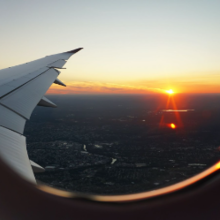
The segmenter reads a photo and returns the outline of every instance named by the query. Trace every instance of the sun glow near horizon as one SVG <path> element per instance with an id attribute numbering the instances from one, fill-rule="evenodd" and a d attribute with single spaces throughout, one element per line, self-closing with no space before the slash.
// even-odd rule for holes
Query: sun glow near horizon
<path id="1" fill-rule="evenodd" d="M 171 95 L 174 94 L 174 91 L 171 89 L 167 90 L 165 92 Z"/>
<path id="2" fill-rule="evenodd" d="M 192 76 L 190 77 L 186 76 L 182 78 L 181 77 L 175 78 L 164 78 L 152 80 L 150 79 L 138 80 L 131 81 L 127 80 L 123 81 L 118 80 L 114 81 L 84 80 L 78 80 L 77 78 L 73 80 L 66 80 L 61 75 L 61 80 L 65 83 L 67 87 L 60 87 L 59 85 L 53 84 L 47 93 L 52 94 L 147 94 L 151 93 L 165 94 L 171 96 L 178 94 L 201 93 L 220 93 L 220 87 L 218 82 L 220 81 L 220 75 L 203 75 L 203 77 L 196 77 Z"/>

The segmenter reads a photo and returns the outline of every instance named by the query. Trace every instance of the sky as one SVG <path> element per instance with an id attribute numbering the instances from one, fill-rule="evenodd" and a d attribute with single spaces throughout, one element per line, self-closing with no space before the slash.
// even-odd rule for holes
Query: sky
<path id="1" fill-rule="evenodd" d="M 171 89 L 178 93 L 220 93 L 220 0 L 110 0 L 43 0 L 0 0 L 0 61 L 0 69 L 23 63 L 49 55 L 67 51 L 80 47 L 85 48 L 70 58 L 59 78 L 68 86 L 65 88 L 53 85 L 47 93 L 72 94 L 105 93 L 141 93 L 162 92 Z"/>

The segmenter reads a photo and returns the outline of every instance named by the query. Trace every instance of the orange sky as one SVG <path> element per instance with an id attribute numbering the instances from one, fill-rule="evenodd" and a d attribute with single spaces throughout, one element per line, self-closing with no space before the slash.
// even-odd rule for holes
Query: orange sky
<path id="1" fill-rule="evenodd" d="M 108 83 L 92 82 L 82 82 L 76 81 L 74 82 L 70 82 L 66 83 L 67 87 L 62 87 L 58 85 L 52 85 L 50 89 L 49 89 L 47 93 L 50 94 L 143 94 L 151 92 L 157 92 L 157 90 L 155 89 L 148 89 L 147 87 L 141 86 L 117 84 Z"/>
<path id="2" fill-rule="evenodd" d="M 220 74 L 214 74 L 210 75 L 206 74 L 207 75 L 199 75 L 191 77 L 190 76 L 186 77 L 178 77 L 170 79 L 162 79 L 135 81 L 120 82 L 116 83 L 112 83 L 93 81 L 63 81 L 68 87 L 64 87 L 57 85 L 53 84 L 49 90 L 48 89 L 48 94 L 135 94 L 158 93 L 163 93 L 167 90 L 172 89 L 176 93 L 220 93 Z M 60 77 L 62 79 L 62 73 Z"/>
<path id="3" fill-rule="evenodd" d="M 167 89 L 168 90 L 171 89 L 176 93 L 220 93 L 220 85 L 216 83 L 217 84 L 185 84 L 177 85 L 176 83 L 173 87 L 172 85 L 168 86 L 164 89 L 157 88 L 153 88 L 142 86 L 137 86 L 121 85 L 117 84 L 113 85 L 112 84 L 92 82 L 76 82 L 74 83 L 69 83 L 68 82 L 67 87 L 61 87 L 57 85 L 52 85 L 50 89 L 48 90 L 47 94 L 136 94 L 157 93 L 165 93 Z"/>

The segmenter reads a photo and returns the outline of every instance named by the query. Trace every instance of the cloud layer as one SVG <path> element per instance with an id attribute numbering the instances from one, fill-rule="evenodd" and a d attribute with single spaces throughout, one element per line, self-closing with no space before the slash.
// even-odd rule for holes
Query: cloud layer
<path id="1" fill-rule="evenodd" d="M 156 92 L 160 92 L 163 90 L 156 88 L 151 88 L 146 85 L 140 85 L 118 84 L 109 83 L 93 82 L 86 82 L 74 81 L 72 82 L 67 82 L 67 87 L 63 87 L 56 85 L 52 85 L 50 89 L 48 91 L 49 94 L 142 94 Z"/>
<path id="2" fill-rule="evenodd" d="M 205 75 L 178 77 L 172 78 L 168 78 L 153 80 L 148 80 L 124 82 L 113 83 L 90 81 L 74 81 L 64 82 L 68 87 L 62 87 L 54 84 L 48 91 L 49 94 L 135 94 L 158 93 L 163 93 L 170 89 L 171 89 L 176 93 L 220 93 L 220 74 L 205 74 Z"/>

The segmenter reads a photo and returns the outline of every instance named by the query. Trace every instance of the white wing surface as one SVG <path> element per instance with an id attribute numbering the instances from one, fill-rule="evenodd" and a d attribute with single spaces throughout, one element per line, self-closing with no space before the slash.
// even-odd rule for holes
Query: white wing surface
<path id="1" fill-rule="evenodd" d="M 29 160 L 26 148 L 26 139 L 23 135 L 24 128 L 26 120 L 30 118 L 31 114 L 36 106 L 37 105 L 49 107 L 57 107 L 54 103 L 47 99 L 44 95 L 52 83 L 55 83 L 64 86 L 66 85 L 56 78 L 60 72 L 56 69 L 62 69 L 68 59 L 82 48 L 79 48 L 74 50 L 49 56 L 24 64 L 0 70 L 0 155 L 3 160 L 26 179 L 32 182 L 36 183 L 33 171 L 42 172 L 43 168 L 39 165 Z"/>

